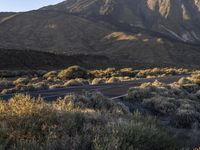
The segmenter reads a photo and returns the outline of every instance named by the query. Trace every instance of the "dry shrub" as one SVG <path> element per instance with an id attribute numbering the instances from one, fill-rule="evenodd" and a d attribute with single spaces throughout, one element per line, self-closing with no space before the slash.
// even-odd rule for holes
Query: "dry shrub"
<path id="1" fill-rule="evenodd" d="M 194 93 L 198 91 L 199 90 L 199 86 L 195 84 L 184 84 L 186 85 L 182 85 L 181 88 L 186 91 L 190 93 Z"/>
<path id="2" fill-rule="evenodd" d="M 134 119 L 129 121 L 123 120 L 122 121 L 117 123 L 113 122 L 109 127 L 102 129 L 103 134 L 98 135 L 95 139 L 94 144 L 94 149 L 100 150 L 101 149 L 114 149 L 118 150 L 123 149 L 144 149 L 149 150 L 153 149 L 156 150 L 163 149 L 161 150 L 170 149 L 178 149 L 180 142 L 178 141 L 172 136 L 169 138 L 159 125 L 155 121 L 150 118 L 146 117 L 145 120 L 137 113 L 135 113 L 133 117 Z M 162 145 L 157 145 L 157 143 L 159 143 Z M 142 122 L 140 121 L 143 120 Z"/>
<path id="3" fill-rule="evenodd" d="M 49 78 L 52 78 L 57 77 L 58 73 L 57 71 L 52 71 L 48 72 L 42 76 L 47 79 Z"/>
<path id="4" fill-rule="evenodd" d="M 29 78 L 23 77 L 24 78 L 19 78 L 12 82 L 16 85 L 23 84 L 28 84 L 30 82 Z"/>
<path id="5" fill-rule="evenodd" d="M 135 100 L 140 101 L 145 98 L 149 98 L 152 97 L 151 93 L 149 88 L 141 88 L 133 87 L 135 88 L 130 88 L 128 92 L 128 95 L 126 97 L 127 100 Z"/>
<path id="6" fill-rule="evenodd" d="M 85 109 L 92 109 L 104 111 L 114 113 L 120 113 L 124 114 L 129 113 L 129 111 L 127 107 L 120 103 L 116 103 L 103 96 L 101 93 L 86 93 L 83 95 L 69 95 L 65 97 L 66 98 L 60 100 L 53 104 L 58 108 L 60 108 L 60 110 L 70 110 L 78 108 Z"/>
<path id="7" fill-rule="evenodd" d="M 115 76 L 120 76 L 120 73 L 117 69 L 113 68 L 108 68 L 104 70 L 94 70 L 90 71 L 90 73 L 93 77 L 94 75 L 94 78 L 109 78 Z"/>
<path id="8" fill-rule="evenodd" d="M 10 94 L 15 93 L 19 90 L 16 88 L 10 88 L 8 89 L 3 89 L 1 92 L 1 94 L 5 95 L 3 94 Z"/>
<path id="9" fill-rule="evenodd" d="M 12 86 L 13 86 L 13 85 L 12 81 L 8 81 L 7 79 L 0 79 L 0 88 L 8 88 Z"/>
<path id="10" fill-rule="evenodd" d="M 119 78 L 115 77 L 112 77 L 108 79 L 106 83 L 115 83 L 120 82 Z"/>
<path id="11" fill-rule="evenodd" d="M 81 82 L 81 81 L 73 79 L 72 79 L 68 81 L 64 84 L 65 87 L 78 86 L 83 86 L 85 84 Z"/>
<path id="12" fill-rule="evenodd" d="M 200 84 L 200 74 L 193 74 L 190 79 L 193 83 L 198 84 Z"/>
<path id="13" fill-rule="evenodd" d="M 191 128 L 193 124 L 194 123 L 199 125 L 200 123 L 200 110 L 199 91 L 198 93 L 199 86 L 195 84 L 186 84 L 180 85 L 176 83 L 168 85 L 163 84 L 157 81 L 153 83 L 145 83 L 143 84 L 139 87 L 132 88 L 128 91 L 128 95 L 126 99 L 128 99 L 131 103 L 139 105 L 144 108 L 148 110 L 152 113 L 157 115 L 161 115 L 166 117 L 170 117 L 171 125 L 174 125 L 179 128 Z M 193 117 L 189 117 L 193 115 Z"/>
<path id="14" fill-rule="evenodd" d="M 89 85 L 89 81 L 85 79 L 81 78 L 76 78 L 75 80 L 80 82 L 84 84 L 85 85 Z"/>
<path id="15" fill-rule="evenodd" d="M 61 79 L 65 80 L 69 79 L 84 78 L 84 79 L 88 77 L 88 75 L 87 70 L 79 66 L 72 66 L 68 68 L 59 72 L 58 77 Z"/>
<path id="16" fill-rule="evenodd" d="M 120 69 L 120 72 L 122 76 L 135 77 L 138 72 L 134 70 L 131 68 L 122 68 L 124 69 Z"/>
<path id="17" fill-rule="evenodd" d="M 106 80 L 107 79 L 101 78 L 96 78 L 94 79 L 93 79 L 91 84 L 93 85 L 104 84 L 105 84 Z"/>
<path id="18" fill-rule="evenodd" d="M 187 78 L 183 77 L 184 78 L 179 79 L 178 83 L 181 85 L 189 84 L 193 83 Z"/>
<path id="19" fill-rule="evenodd" d="M 170 115 L 175 113 L 176 109 L 177 109 L 179 104 L 174 98 L 171 98 L 158 96 L 156 97 L 155 97 L 148 99 L 144 99 L 143 101 L 143 105 L 153 111 L 164 115 Z"/>
<path id="20" fill-rule="evenodd" d="M 33 84 L 32 85 L 35 91 L 36 90 L 44 90 L 49 88 L 48 83 L 44 81 L 42 82 L 40 82 Z"/>
<path id="21" fill-rule="evenodd" d="M 12 115 L 16 115 L 23 116 L 34 113 L 34 111 L 42 108 L 45 104 L 43 100 L 39 98 L 37 99 L 31 98 L 30 96 L 26 96 L 21 94 L 19 94 L 9 100 L 8 102 L 1 101 L 0 113 L 5 113 Z"/>
<path id="22" fill-rule="evenodd" d="M 54 84 L 52 85 L 51 86 L 50 84 L 49 89 L 57 89 L 66 87 L 62 84 Z"/>
<path id="23" fill-rule="evenodd" d="M 43 90 L 48 89 L 48 84 L 45 82 L 40 82 L 36 83 L 30 83 L 26 85 L 23 84 L 19 84 L 17 85 L 13 88 L 6 89 L 2 90 L 1 94 L 10 94 L 15 93 L 26 92 L 30 91 Z"/>
<path id="24" fill-rule="evenodd" d="M 144 78 L 148 76 L 158 76 L 162 75 L 160 76 L 171 75 L 184 74 L 189 73 L 189 70 L 187 69 L 179 68 L 181 69 L 173 68 L 152 68 L 154 69 L 139 70 L 138 74 L 135 76 L 142 78 L 140 77 Z"/>
<path id="25" fill-rule="evenodd" d="M 114 104 L 109 104 L 115 102 L 109 102 L 99 94 L 90 93 L 78 97 L 74 96 L 66 98 L 62 100 L 59 100 L 53 103 L 48 103 L 39 98 L 40 99 L 35 99 L 22 95 L 17 95 L 8 101 L 0 101 L 0 149 L 31 149 L 35 150 L 42 149 L 72 149 L 77 150 L 108 149 L 112 148 L 119 149 L 127 148 L 150 149 L 175 149 L 179 146 L 177 141 L 164 130 L 159 125 L 154 119 L 144 117 L 139 114 L 126 114 L 116 113 L 116 111 L 111 111 L 117 106 Z M 79 102 L 85 101 L 84 106 L 81 109 Z M 94 110 L 90 112 L 86 110 L 90 108 Z M 74 104 L 72 108 L 69 102 Z"/>
<path id="26" fill-rule="evenodd" d="M 190 109 L 178 109 L 176 115 L 175 113 L 174 119 L 172 123 L 177 127 L 180 128 L 192 128 L 193 126 L 193 125 L 197 124 L 199 128 L 200 122 L 200 113 L 194 110 Z"/>
<path id="27" fill-rule="evenodd" d="M 36 82 L 38 82 L 42 80 L 38 77 L 34 77 L 30 80 L 35 83 Z"/>

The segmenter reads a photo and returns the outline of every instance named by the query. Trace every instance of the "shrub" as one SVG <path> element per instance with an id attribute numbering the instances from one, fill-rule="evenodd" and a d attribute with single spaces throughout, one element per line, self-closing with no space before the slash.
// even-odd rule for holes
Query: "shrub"
<path id="1" fill-rule="evenodd" d="M 108 79 L 107 83 L 115 83 L 120 82 L 119 78 L 115 77 L 110 77 L 112 78 Z"/>
<path id="2" fill-rule="evenodd" d="M 200 113 L 194 110 L 188 109 L 180 109 L 182 108 L 178 109 L 176 114 L 175 115 L 172 123 L 177 127 L 180 128 L 192 128 L 193 125 L 197 123 L 199 127 L 200 119 Z"/>
<path id="3" fill-rule="evenodd" d="M 129 113 L 129 111 L 127 107 L 120 103 L 116 103 L 110 100 L 105 97 L 100 93 L 86 93 L 83 95 L 68 95 L 62 100 L 57 101 L 57 102 L 53 104 L 57 106 L 55 107 L 59 107 L 62 110 L 71 110 L 76 108 L 87 109 L 92 109 L 104 111 L 114 113 L 120 113 L 125 114 Z"/>
<path id="4" fill-rule="evenodd" d="M 190 77 L 192 78 L 188 78 L 195 84 L 200 84 L 200 74 L 194 74 Z"/>
<path id="5" fill-rule="evenodd" d="M 106 81 L 105 79 L 101 78 L 96 78 L 92 80 L 92 85 L 104 84 Z"/>
<path id="6" fill-rule="evenodd" d="M 140 77 L 144 77 L 142 78 L 149 76 L 160 76 L 160 75 L 162 76 L 169 75 L 184 74 L 189 72 L 189 71 L 188 69 L 184 69 L 180 68 L 181 69 L 173 68 L 152 68 L 154 69 L 139 70 L 138 74 L 135 76 Z"/>
<path id="7" fill-rule="evenodd" d="M 85 85 L 89 85 L 89 81 L 85 79 L 81 78 L 76 78 L 75 80 L 80 82 L 84 84 Z"/>
<path id="8" fill-rule="evenodd" d="M 184 84 L 186 85 L 182 85 L 181 88 L 190 93 L 194 93 L 198 91 L 199 90 L 199 86 L 195 84 Z"/>
<path id="9" fill-rule="evenodd" d="M 86 78 L 88 77 L 87 70 L 79 66 L 72 66 L 68 68 L 59 72 L 58 77 L 64 80 L 69 79 L 82 78 Z"/>
<path id="10" fill-rule="evenodd" d="M 175 139 L 159 126 L 155 120 L 150 118 L 144 117 L 139 114 L 119 114 L 109 111 L 105 112 L 103 108 L 108 108 L 107 104 L 104 104 L 105 98 L 101 101 L 103 95 L 91 93 L 87 93 L 81 97 L 85 97 L 87 103 L 84 103 L 86 109 L 77 108 L 73 108 L 69 105 L 68 100 L 59 100 L 53 103 L 47 103 L 41 99 L 36 99 L 23 95 L 17 95 L 8 101 L 0 101 L 0 148 L 4 149 L 31 149 L 35 150 L 42 149 L 68 149 L 83 150 L 103 148 L 107 149 L 112 148 L 119 149 L 135 147 L 141 149 L 164 149 L 166 148 L 175 149 L 174 144 L 176 141 L 176 145 L 179 146 Z M 78 101 L 76 96 L 71 96 L 75 100 L 70 100 L 77 106 L 79 106 Z M 87 108 L 92 108 L 93 111 L 87 111 Z M 91 100 L 96 97 L 99 100 Z"/>
<path id="11" fill-rule="evenodd" d="M 120 70 L 120 72 L 122 76 L 135 77 L 137 73 L 137 71 L 135 71 L 131 68 L 124 68 Z"/>
<path id="12" fill-rule="evenodd" d="M 162 149 L 163 150 L 174 149 L 178 149 L 179 142 L 173 137 L 168 134 L 153 120 L 149 118 L 144 118 L 138 115 L 134 115 L 133 117 L 134 119 L 127 122 L 128 121 L 122 121 L 118 123 L 114 123 L 107 127 L 107 128 L 103 129 L 103 134 L 97 135 L 97 136 L 94 141 L 94 149 L 113 149 L 117 150 L 126 149 L 133 149 L 158 150 Z M 144 121 L 140 121 L 144 119 L 146 120 Z"/>
<path id="13" fill-rule="evenodd" d="M 66 87 L 62 84 L 54 84 L 52 85 L 51 86 L 50 84 L 49 89 L 57 89 Z"/>
<path id="14" fill-rule="evenodd" d="M 32 84 L 32 85 L 35 91 L 36 90 L 44 90 L 49 88 L 47 83 L 45 82 L 37 82 L 39 83 Z"/>
<path id="15" fill-rule="evenodd" d="M 47 79 L 50 78 L 48 77 L 52 78 L 56 77 L 58 73 L 57 71 L 52 71 L 48 72 L 42 76 Z"/>
<path id="16" fill-rule="evenodd" d="M 137 100 L 141 101 L 145 98 L 149 98 L 152 97 L 151 90 L 150 88 L 141 88 L 133 87 L 135 88 L 130 88 L 128 92 L 128 94 L 126 98 L 126 99 L 131 100 Z"/>
<path id="17" fill-rule="evenodd" d="M 24 77 L 23 78 L 19 78 L 13 82 L 15 85 L 24 84 L 28 84 L 30 80 L 28 78 Z"/>
<path id="18" fill-rule="evenodd" d="M 158 96 L 156 97 L 155 97 L 148 99 L 144 99 L 143 101 L 143 105 L 151 110 L 155 112 L 157 112 L 164 115 L 169 115 L 174 114 L 176 110 L 178 107 L 179 103 L 173 98 L 170 98 Z"/>
<path id="19" fill-rule="evenodd" d="M 121 74 L 117 69 L 113 68 L 108 68 L 104 70 L 94 70 L 90 71 L 90 74 L 95 78 L 109 78 L 115 76 L 120 76 Z"/>
<path id="20" fill-rule="evenodd" d="M 188 79 L 184 77 L 180 79 L 179 79 L 178 83 L 181 85 L 187 84 L 191 84 L 192 82 Z"/>
<path id="21" fill-rule="evenodd" d="M 34 77 L 30 80 L 33 82 L 37 82 L 41 80 L 39 77 Z"/>
<path id="22" fill-rule="evenodd" d="M 0 89 L 3 88 L 8 88 L 14 85 L 13 84 L 12 82 L 7 80 L 8 79 L 0 79 Z"/>
<path id="23" fill-rule="evenodd" d="M 16 88 L 12 88 L 8 89 L 3 89 L 1 92 L 1 94 L 10 94 L 15 93 L 19 90 Z"/>
<path id="24" fill-rule="evenodd" d="M 81 82 L 77 80 L 73 79 L 68 81 L 64 84 L 65 87 L 76 86 L 81 86 L 85 85 Z"/>

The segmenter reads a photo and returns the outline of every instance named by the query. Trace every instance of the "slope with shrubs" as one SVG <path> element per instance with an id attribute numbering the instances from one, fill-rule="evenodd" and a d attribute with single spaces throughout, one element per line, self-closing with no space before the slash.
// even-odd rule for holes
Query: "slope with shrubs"
<path id="1" fill-rule="evenodd" d="M 200 88 L 200 81 L 198 83 L 199 75 L 195 74 L 193 76 L 181 79 L 177 82 L 170 84 L 166 84 L 156 81 L 153 83 L 144 83 L 138 87 L 134 87 L 129 90 L 126 98 L 125 98 L 127 105 L 131 106 L 133 111 L 137 110 L 144 114 L 153 116 L 157 116 L 161 121 L 163 125 L 171 128 L 178 134 L 180 134 L 180 138 L 185 141 L 185 145 L 195 146 L 199 146 L 200 142 L 199 138 L 200 134 L 200 98 L 199 94 Z"/>
<path id="2" fill-rule="evenodd" d="M 88 149 L 94 150 L 105 149 L 134 149 L 132 148 L 141 149 L 158 149 L 176 149 L 180 148 L 179 142 L 175 138 L 159 125 L 159 123 L 154 119 L 149 117 L 145 117 L 138 113 L 132 114 L 123 104 L 114 102 L 97 93 L 86 93 L 82 95 L 71 95 L 67 96 L 63 99 L 59 99 L 52 103 L 48 103 L 41 99 L 40 98 L 36 99 L 23 95 L 17 95 L 8 101 L 0 101 L 0 150 L 9 149 L 13 150 L 30 149 L 34 150 L 43 149 L 53 150 L 54 149 L 64 149 L 62 150 L 73 149 L 77 150 Z"/>

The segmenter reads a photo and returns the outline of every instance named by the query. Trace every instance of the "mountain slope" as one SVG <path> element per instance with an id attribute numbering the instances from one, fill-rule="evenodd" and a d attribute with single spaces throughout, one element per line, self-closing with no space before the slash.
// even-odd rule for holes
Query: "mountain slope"
<path id="1" fill-rule="evenodd" d="M 102 55 L 107 57 L 112 60 L 116 60 L 115 66 L 190 66 L 197 67 L 200 63 L 200 46 L 186 43 L 183 39 L 176 38 L 164 30 L 159 30 L 155 24 L 166 22 L 165 26 L 177 26 L 176 22 L 168 22 L 173 19 L 163 19 L 160 16 L 152 18 L 157 9 L 163 9 L 168 6 L 179 6 L 179 2 L 186 4 L 186 1 L 182 0 L 176 0 L 172 1 L 168 0 L 107 0 L 67 0 L 60 4 L 43 8 L 39 10 L 22 13 L 4 14 L 0 13 L 0 20 L 2 21 L 0 24 L 0 48 L 9 49 L 30 49 L 40 51 L 54 52 L 62 54 L 72 55 L 77 54 Z M 152 15 L 149 9 L 151 5 L 156 10 Z M 198 18 L 196 24 L 191 22 L 194 27 L 190 28 L 196 30 L 195 25 L 198 24 Z M 178 26 L 179 31 L 183 25 Z M 166 16 L 170 16 L 169 14 L 165 14 Z M 148 3 L 148 10 L 147 7 L 147 1 Z M 189 26 L 191 24 L 185 24 Z M 197 40 L 196 38 L 193 42 Z"/>
<path id="2" fill-rule="evenodd" d="M 22 13 L 5 22 L 0 25 L 0 47 L 8 48 L 23 49 L 46 50 L 50 51 L 79 53 L 80 49 L 84 52 L 92 51 L 92 48 L 90 48 L 90 44 L 97 43 L 103 35 L 104 36 L 110 31 L 100 25 L 75 16 L 69 15 L 65 13 L 54 11 L 41 11 L 37 10 L 39 11 L 34 11 L 30 12 Z"/>
<path id="3" fill-rule="evenodd" d="M 138 27 L 154 31 L 159 32 L 172 37 L 183 41 L 188 42 L 198 43 L 200 40 L 200 0 L 67 0 L 55 6 L 51 6 L 42 8 L 48 10 L 60 10 L 69 12 L 74 14 L 78 14 L 87 18 L 92 18 L 96 20 L 104 20 L 130 25 L 130 27 Z"/>

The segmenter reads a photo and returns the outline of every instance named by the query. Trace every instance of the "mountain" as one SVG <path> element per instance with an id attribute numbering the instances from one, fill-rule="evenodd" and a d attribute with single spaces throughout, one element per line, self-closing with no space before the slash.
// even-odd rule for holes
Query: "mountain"
<path id="1" fill-rule="evenodd" d="M 82 16 L 96 20 L 102 20 L 110 22 L 117 24 L 123 24 L 128 25 L 130 29 L 136 27 L 162 33 L 185 42 L 189 42 L 198 43 L 200 40 L 200 0 L 67 0 L 55 6 L 51 6 L 42 8 L 48 10 L 54 10 L 65 11 Z"/>
<path id="2" fill-rule="evenodd" d="M 91 55 L 104 56 L 111 60 L 115 60 L 115 63 L 110 63 L 107 64 L 113 67 L 113 64 L 117 66 L 188 66 L 196 67 L 200 65 L 200 50 L 199 39 L 200 35 L 199 22 L 200 15 L 199 14 L 199 0 L 67 0 L 59 4 L 42 8 L 38 10 L 20 13 L 0 13 L 0 48 L 5 49 L 29 49 L 33 50 L 57 53 L 67 55 Z M 101 63 L 101 58 L 99 58 L 100 65 L 104 67 L 105 63 Z"/>

